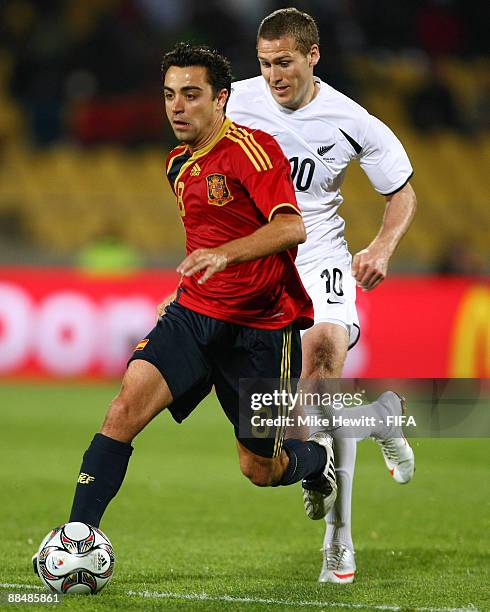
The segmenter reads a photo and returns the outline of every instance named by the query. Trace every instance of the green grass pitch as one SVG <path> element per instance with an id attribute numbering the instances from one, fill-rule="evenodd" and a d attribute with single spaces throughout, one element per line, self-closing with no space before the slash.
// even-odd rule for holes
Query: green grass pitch
<path id="1" fill-rule="evenodd" d="M 490 609 L 488 598 L 489 505 L 488 440 L 413 440 L 418 467 L 412 484 L 399 486 L 390 479 L 377 446 L 368 440 L 359 445 L 353 511 L 358 573 L 354 585 L 318 585 L 323 522 L 309 522 L 303 511 L 300 485 L 276 489 L 255 488 L 239 472 L 232 429 L 212 396 L 182 425 L 175 424 L 168 414 L 161 414 L 137 439 L 125 483 L 100 524 L 113 542 L 117 558 L 115 576 L 105 591 L 95 597 L 67 596 L 59 608 L 78 610 L 186 609 L 191 610 L 443 610 L 472 607 Z M 1 429 L 0 454 L 0 522 L 2 529 L 0 552 L 0 594 L 16 589 L 5 585 L 40 585 L 31 570 L 30 557 L 48 530 L 67 520 L 73 490 L 83 452 L 101 422 L 108 402 L 117 390 L 115 386 L 1 384 L 0 389 Z"/>

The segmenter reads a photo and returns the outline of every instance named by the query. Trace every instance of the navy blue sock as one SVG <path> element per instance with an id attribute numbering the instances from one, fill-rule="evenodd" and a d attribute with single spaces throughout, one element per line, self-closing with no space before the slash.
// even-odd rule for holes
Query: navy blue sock
<path id="1" fill-rule="evenodd" d="M 113 439 L 102 434 L 98 433 L 94 437 L 84 456 L 78 479 L 69 522 L 76 521 L 84 522 L 98 527 L 103 514 L 108 504 L 117 493 L 123 481 L 133 448 L 128 444 Z"/>
<path id="2" fill-rule="evenodd" d="M 295 439 L 288 439 L 283 442 L 283 447 L 289 458 L 289 463 L 281 479 L 275 486 L 285 486 L 290 485 L 307 478 L 316 478 L 324 470 L 327 458 L 326 450 L 320 445 L 314 442 L 307 442 Z"/>

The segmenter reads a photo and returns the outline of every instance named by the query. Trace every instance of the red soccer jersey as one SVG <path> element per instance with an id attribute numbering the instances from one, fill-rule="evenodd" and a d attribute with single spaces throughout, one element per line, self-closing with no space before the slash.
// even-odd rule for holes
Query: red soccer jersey
<path id="1" fill-rule="evenodd" d="M 198 248 L 213 248 L 235 239 L 245 237 L 270 221 L 276 211 L 299 213 L 290 173 L 290 165 L 275 140 L 264 132 L 243 127 L 226 120 L 213 142 L 192 154 L 186 145 L 177 146 L 167 157 L 167 176 L 176 195 L 186 234 L 186 250 L 188 255 Z M 218 319 L 251 327 L 267 329 L 279 329 L 293 322 L 302 329 L 313 325 L 313 305 L 302 284 L 294 263 L 297 248 L 286 251 L 253 261 L 232 265 L 214 275 L 202 285 L 196 283 L 201 274 L 182 278 L 178 294 L 178 303 L 196 312 Z"/>

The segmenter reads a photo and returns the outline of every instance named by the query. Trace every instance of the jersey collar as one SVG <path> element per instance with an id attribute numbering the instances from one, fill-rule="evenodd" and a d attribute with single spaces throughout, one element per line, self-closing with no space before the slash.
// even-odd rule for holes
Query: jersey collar
<path id="1" fill-rule="evenodd" d="M 192 154 L 191 159 L 193 160 L 206 154 L 222 139 L 232 123 L 231 119 L 226 116 L 219 131 L 210 143 L 209 143 L 204 147 L 200 149 L 195 150 Z M 187 145 L 186 151 L 190 153 L 189 148 Z"/>
<path id="2" fill-rule="evenodd" d="M 175 180 L 175 184 L 176 184 L 187 168 L 194 163 L 196 159 L 200 158 L 209 153 L 224 136 L 232 124 L 232 120 L 227 117 L 225 117 L 224 121 L 219 131 L 210 143 L 201 149 L 194 151 L 187 161 L 183 164 L 180 170 L 178 175 Z M 188 145 L 187 145 L 182 153 L 190 153 Z"/>

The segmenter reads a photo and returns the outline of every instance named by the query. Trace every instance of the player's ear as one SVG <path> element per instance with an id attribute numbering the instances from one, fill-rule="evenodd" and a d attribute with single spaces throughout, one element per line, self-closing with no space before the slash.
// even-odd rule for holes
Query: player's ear
<path id="1" fill-rule="evenodd" d="M 218 93 L 216 97 L 217 107 L 218 110 L 223 110 L 225 107 L 229 97 L 229 93 L 227 89 L 223 89 L 218 92 Z"/>
<path id="2" fill-rule="evenodd" d="M 319 44 L 313 44 L 311 47 L 309 54 L 309 66 L 312 67 L 316 66 L 320 58 Z"/>

